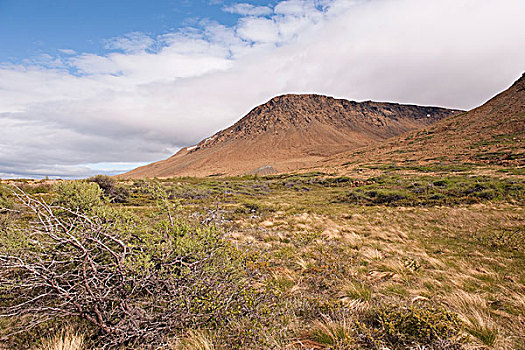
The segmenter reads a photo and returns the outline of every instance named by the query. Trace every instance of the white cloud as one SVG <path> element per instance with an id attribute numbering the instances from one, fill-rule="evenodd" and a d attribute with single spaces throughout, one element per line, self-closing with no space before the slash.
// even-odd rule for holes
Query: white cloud
<path id="1" fill-rule="evenodd" d="M 137 32 L 132 32 L 120 37 L 113 38 L 106 41 L 106 48 L 112 50 L 121 50 L 127 53 L 135 53 L 144 51 L 152 47 L 155 42 L 150 36 L 143 33 Z"/>
<path id="2" fill-rule="evenodd" d="M 298 17 L 304 16 L 316 11 L 317 9 L 316 7 L 317 3 L 311 0 L 287 0 L 281 2 L 275 6 L 275 13 L 278 14 L 288 16 L 300 16 Z"/>
<path id="3" fill-rule="evenodd" d="M 64 54 L 68 55 L 72 55 L 76 54 L 76 51 L 71 49 L 58 49 L 58 51 Z"/>
<path id="4" fill-rule="evenodd" d="M 276 43 L 279 39 L 279 32 L 278 28 L 276 24 L 272 19 L 260 18 L 242 18 L 239 22 L 237 33 L 241 39 L 249 41 L 257 42 L 262 43 Z"/>
<path id="5" fill-rule="evenodd" d="M 63 57 L 43 56 L 20 65 L 0 64 L 0 122 L 3 126 L 0 141 L 0 177 L 10 175 L 67 175 L 82 176 L 123 163 L 149 162 L 166 157 L 181 147 L 192 144 L 235 121 L 255 106 L 278 94 L 293 92 L 312 92 L 359 100 L 368 99 L 467 108 L 478 105 L 505 88 L 525 70 L 525 46 L 516 44 L 525 41 L 525 25 L 520 16 L 525 10 L 525 2 L 513 0 L 414 0 L 326 1 L 290 0 L 276 4 L 274 14 L 261 17 L 247 14 L 232 28 L 206 19 L 194 27 L 155 37 L 135 33 L 110 41 L 109 48 L 117 51 L 102 55 L 83 53 Z"/>
<path id="6" fill-rule="evenodd" d="M 223 7 L 223 10 L 230 13 L 237 14 L 244 16 L 265 16 L 270 15 L 274 12 L 270 7 L 266 6 L 255 6 L 251 4 L 247 3 L 240 3 L 232 5 Z"/>

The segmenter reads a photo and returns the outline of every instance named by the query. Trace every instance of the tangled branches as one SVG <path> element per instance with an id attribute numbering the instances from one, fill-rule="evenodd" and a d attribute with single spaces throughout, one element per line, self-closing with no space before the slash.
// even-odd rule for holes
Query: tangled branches
<path id="1" fill-rule="evenodd" d="M 55 207 L 15 189 L 14 194 L 21 206 L 24 215 L 30 218 L 0 233 L 0 317 L 22 319 L 26 329 L 52 319 L 72 317 L 87 321 L 95 330 L 99 344 L 105 347 L 140 344 L 160 345 L 166 342 L 166 338 L 180 330 L 190 327 L 215 326 L 241 314 L 247 313 L 253 302 L 238 252 L 223 241 L 213 229 L 191 229 L 187 226 L 156 219 L 155 224 L 145 224 L 134 216 L 101 210 L 97 213 L 88 215 L 72 208 Z"/>

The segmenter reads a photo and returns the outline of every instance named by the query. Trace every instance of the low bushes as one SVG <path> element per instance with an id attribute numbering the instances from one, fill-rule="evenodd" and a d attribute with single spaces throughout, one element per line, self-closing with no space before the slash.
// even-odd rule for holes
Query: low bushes
<path id="1" fill-rule="evenodd" d="M 56 206 L 59 211 L 65 209 L 74 212 L 90 213 L 101 205 L 103 192 L 99 186 L 95 183 L 88 183 L 81 181 L 62 181 L 55 185 L 54 189 L 55 195 L 53 205 Z M 33 203 L 39 203 L 26 196 L 22 193 L 20 198 L 25 198 L 26 204 Z"/>
<path id="2" fill-rule="evenodd" d="M 129 191 L 124 187 L 120 185 L 112 178 L 108 176 L 101 175 L 97 175 L 86 180 L 89 182 L 96 183 L 102 190 L 104 194 L 111 202 L 116 203 L 127 203 L 129 195 Z"/>
<path id="3" fill-rule="evenodd" d="M 370 184 L 363 186 L 348 189 L 346 193 L 337 195 L 335 202 L 370 205 L 407 206 L 447 205 L 469 204 L 493 200 L 510 200 L 523 203 L 525 196 L 525 183 L 521 181 L 480 177 L 457 177 L 451 176 L 439 178 L 431 177 L 420 177 L 416 179 L 404 178 L 393 176 L 382 176 L 370 180 Z"/>
<path id="4" fill-rule="evenodd" d="M 369 332 L 374 343 L 383 343 L 386 347 L 402 349 L 407 345 L 417 344 L 420 345 L 434 345 L 445 341 L 454 342 L 460 333 L 460 328 L 461 324 L 458 317 L 444 309 L 435 307 L 424 307 L 413 305 L 406 307 L 402 307 L 390 305 L 385 305 L 373 309 L 367 321 Z"/>
<path id="5" fill-rule="evenodd" d="M 1 185 L 0 186 L 0 212 L 7 210 L 7 209 L 11 209 L 13 205 L 13 203 L 9 195 L 9 192 L 5 186 Z"/>
<path id="6" fill-rule="evenodd" d="M 518 226 L 516 227 L 508 228 L 495 231 L 489 231 L 480 233 L 476 238 L 481 243 L 494 249 L 499 249 L 520 252 L 525 252 L 525 226 Z"/>
<path id="7" fill-rule="evenodd" d="M 256 294 L 251 288 L 241 253 L 221 238 L 220 234 L 212 228 L 193 228 L 183 223 L 172 223 L 164 217 L 156 217 L 147 222 L 128 213 L 111 210 L 106 211 L 100 201 L 100 188 L 94 183 L 70 182 L 57 185 L 57 198 L 53 206 L 20 192 L 17 196 L 26 219 L 17 223 L 15 227 L 0 231 L 0 316 L 15 318 L 22 331 L 68 319 L 89 324 L 95 343 L 106 347 L 135 346 L 143 345 L 153 347 L 166 344 L 169 337 L 190 328 L 226 326 L 236 318 L 249 316 L 256 304 Z M 94 205 L 98 206 L 94 216 Z"/>
<path id="8" fill-rule="evenodd" d="M 432 306 L 380 304 L 369 308 L 364 311 L 332 318 L 325 316 L 323 321 L 314 321 L 309 333 L 309 338 L 314 341 L 329 349 L 390 349 L 394 350 L 409 349 L 427 349 L 454 350 L 463 349 L 464 339 L 460 333 L 461 323 L 456 315 L 442 308 Z"/>

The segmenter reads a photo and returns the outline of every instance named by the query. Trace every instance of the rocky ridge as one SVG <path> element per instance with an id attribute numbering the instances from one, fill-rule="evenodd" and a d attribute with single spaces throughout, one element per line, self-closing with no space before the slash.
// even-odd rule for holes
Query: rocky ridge
<path id="1" fill-rule="evenodd" d="M 247 115 L 230 127 L 217 133 L 193 146 L 184 148 L 170 158 L 134 170 L 123 175 L 123 177 L 156 177 L 226 175 L 238 175 L 250 173 L 261 167 L 270 167 L 276 171 L 289 171 L 310 165 L 326 157 L 360 147 L 372 144 L 434 123 L 459 111 L 436 107 L 427 107 L 367 101 L 358 102 L 312 94 L 302 95 L 290 94 L 276 97 L 250 111 Z"/>

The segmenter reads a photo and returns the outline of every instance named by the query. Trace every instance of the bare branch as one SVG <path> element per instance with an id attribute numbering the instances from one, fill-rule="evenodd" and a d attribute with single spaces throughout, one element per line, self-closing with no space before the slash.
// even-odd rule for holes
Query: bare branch
<path id="1" fill-rule="evenodd" d="M 85 320 L 100 332 L 99 341 L 105 348 L 143 343 L 155 346 L 166 343 L 166 337 L 188 327 L 197 327 L 210 323 L 227 322 L 231 314 L 247 309 L 247 282 L 240 276 L 242 269 L 232 266 L 226 245 L 217 239 L 195 233 L 189 238 L 181 237 L 179 232 L 164 232 L 151 236 L 151 227 L 143 231 L 129 232 L 112 221 L 75 210 L 51 205 L 40 199 L 34 198 L 15 187 L 13 194 L 32 217 L 29 223 L 21 222 L 16 228 L 18 233 L 29 238 L 26 246 L 15 249 L 0 246 L 0 318 L 20 317 L 28 323 L 23 327 L 29 328 L 51 319 L 74 317 Z M 169 227 L 175 227 L 168 208 Z M 192 247 L 193 241 L 201 244 Z"/>

